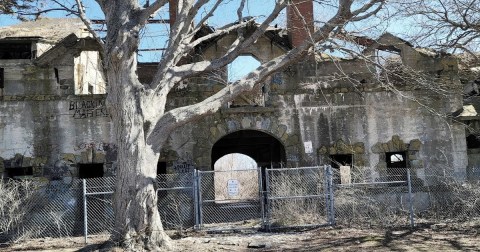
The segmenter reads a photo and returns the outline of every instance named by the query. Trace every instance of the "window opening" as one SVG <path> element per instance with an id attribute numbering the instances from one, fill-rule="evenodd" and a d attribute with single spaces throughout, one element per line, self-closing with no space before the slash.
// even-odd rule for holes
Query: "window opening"
<path id="1" fill-rule="evenodd" d="M 78 172 L 79 178 L 83 179 L 90 178 L 94 178 L 103 177 L 104 175 L 104 167 L 103 163 L 91 163 L 85 164 L 81 163 L 79 164 L 78 165 Z"/>
<path id="2" fill-rule="evenodd" d="M 60 83 L 59 75 L 59 71 L 58 68 L 54 68 L 54 72 L 57 85 L 58 84 Z"/>
<path id="3" fill-rule="evenodd" d="M 353 155 L 351 154 L 338 154 L 336 155 L 330 155 L 331 165 L 333 169 L 333 182 L 336 184 L 350 184 L 351 182 L 351 169 L 346 168 L 347 166 L 351 168 L 353 164 Z M 345 167 L 343 168 L 341 170 L 341 167 Z"/>
<path id="4" fill-rule="evenodd" d="M 94 90 L 93 86 L 89 84 L 88 87 L 88 94 L 94 94 Z"/>
<path id="5" fill-rule="evenodd" d="M 229 85 L 243 78 L 260 66 L 262 64 L 256 59 L 250 55 L 243 55 L 238 57 L 227 66 L 228 81 Z M 239 107 L 250 107 L 265 106 L 266 93 L 267 91 L 265 87 L 263 87 L 248 93 L 249 94 L 242 94 L 228 104 L 230 108 Z"/>
<path id="6" fill-rule="evenodd" d="M 167 174 L 167 163 L 163 161 L 159 161 L 157 164 L 157 175 L 163 174 Z"/>
<path id="7" fill-rule="evenodd" d="M 243 55 L 239 56 L 233 61 L 229 64 L 228 65 L 228 81 L 230 82 L 234 82 L 241 79 L 246 76 L 251 72 L 253 71 L 261 65 L 259 61 L 252 56 L 250 55 Z"/>
<path id="8" fill-rule="evenodd" d="M 387 152 L 386 155 L 387 177 L 387 181 L 406 181 L 407 179 L 407 167 L 406 152 Z"/>
<path id="9" fill-rule="evenodd" d="M 8 43 L 0 43 L 0 59 L 32 59 L 31 42 L 10 42 Z"/>
<path id="10" fill-rule="evenodd" d="M 467 149 L 473 149 L 480 148 L 480 141 L 478 137 L 478 136 L 472 134 L 468 136 L 467 137 L 466 139 L 467 143 Z"/>
<path id="11" fill-rule="evenodd" d="M 8 178 L 17 179 L 26 176 L 33 176 L 33 167 L 9 167 L 11 168 L 6 168 Z"/>

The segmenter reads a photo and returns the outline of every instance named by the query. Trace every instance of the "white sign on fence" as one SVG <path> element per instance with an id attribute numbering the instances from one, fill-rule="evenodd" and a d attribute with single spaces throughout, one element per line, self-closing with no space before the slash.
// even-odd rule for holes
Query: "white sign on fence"
<path id="1" fill-rule="evenodd" d="M 235 179 L 231 179 L 227 181 L 227 187 L 228 195 L 231 196 L 237 196 L 239 193 L 239 181 Z"/>

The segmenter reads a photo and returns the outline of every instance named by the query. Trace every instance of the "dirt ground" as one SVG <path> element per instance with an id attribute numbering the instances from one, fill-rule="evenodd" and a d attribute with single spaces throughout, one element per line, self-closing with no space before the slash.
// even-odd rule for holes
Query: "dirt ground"
<path id="1" fill-rule="evenodd" d="M 186 237 L 174 239 L 172 251 L 297 251 L 480 251 L 480 225 L 437 224 L 433 225 L 424 224 L 412 229 L 406 228 L 388 229 L 366 229 L 333 227 L 327 227 L 304 231 L 267 233 L 259 232 L 244 232 L 217 234 L 210 234 L 203 232 L 192 232 Z M 103 251 L 102 244 L 109 237 L 103 236 L 89 237 L 89 244 L 85 246 L 83 237 L 58 239 L 49 238 L 29 240 L 1 246 L 0 251 Z"/>

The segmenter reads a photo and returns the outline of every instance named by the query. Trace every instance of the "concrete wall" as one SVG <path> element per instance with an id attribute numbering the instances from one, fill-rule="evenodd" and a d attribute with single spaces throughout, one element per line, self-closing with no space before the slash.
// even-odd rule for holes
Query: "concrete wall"
<path id="1" fill-rule="evenodd" d="M 3 94 L 0 104 L 1 113 L 0 118 L 0 175 L 7 175 L 6 169 L 17 167 L 33 167 L 33 175 L 43 177 L 64 177 L 77 176 L 77 163 L 103 163 L 106 174 L 111 173 L 113 163 L 116 159 L 115 147 L 112 143 L 111 123 L 105 105 L 105 95 L 74 95 L 74 56 L 66 54 L 55 63 L 47 67 L 40 67 L 33 64 L 31 60 L 0 60 L 0 66 L 5 69 L 4 74 L 5 78 Z M 55 74 L 55 67 L 58 72 L 58 82 Z"/>
<path id="2" fill-rule="evenodd" d="M 433 78 L 433 87 L 422 87 L 412 83 L 400 83 L 387 86 L 376 79 L 372 74 L 375 69 L 361 60 L 352 60 L 333 62 L 318 57 L 310 58 L 276 74 L 266 81 L 269 100 L 264 107 L 225 108 L 214 115 L 209 116 L 193 124 L 184 126 L 173 133 L 169 147 L 161 154 L 161 159 L 167 162 L 174 172 L 175 163 L 190 163 L 192 167 L 203 169 L 212 169 L 211 153 L 213 145 L 220 139 L 230 133 L 242 130 L 258 130 L 269 134 L 280 141 L 286 150 L 286 166 L 305 166 L 331 164 L 330 155 L 341 154 L 353 154 L 354 165 L 358 167 L 374 167 L 370 175 L 373 179 L 387 176 L 385 154 L 391 152 L 405 152 L 408 160 L 407 166 L 412 169 L 413 176 L 420 178 L 427 184 L 434 183 L 437 175 L 452 175 L 464 180 L 466 176 L 467 156 L 464 125 L 451 119 L 451 113 L 462 107 L 463 103 L 456 62 L 449 57 L 430 59 L 428 55 L 423 54 L 411 48 L 401 53 L 410 68 L 416 69 Z M 186 85 L 185 90 L 197 88 L 197 92 L 172 93 L 169 100 L 172 107 L 184 105 L 200 100 L 210 93 L 201 90 L 215 91 L 215 84 L 208 80 L 198 78 L 192 81 L 195 85 Z M 281 51 L 251 50 L 254 56 L 265 61 L 278 55 Z M 217 56 L 222 54 L 223 42 L 219 41 L 215 46 L 206 51 L 205 55 Z M 259 41 L 255 48 L 270 47 L 270 41 Z M 446 87 L 446 93 L 434 92 L 439 87 Z"/>
<path id="3" fill-rule="evenodd" d="M 453 121 L 448 115 L 462 107 L 462 98 L 455 64 L 450 58 L 431 59 L 427 55 L 405 48 L 403 56 L 411 67 L 432 75 L 438 85 L 447 88 L 446 94 L 435 93 L 431 89 L 404 83 L 387 87 L 372 75 L 373 67 L 360 60 L 346 60 L 333 62 L 319 56 L 309 57 L 267 79 L 264 84 L 266 100 L 264 106 L 224 107 L 218 112 L 174 131 L 168 144 L 162 151 L 160 161 L 167 162 L 168 172 L 175 172 L 177 167 L 183 169 L 187 167 L 208 170 L 212 167 L 211 152 L 215 143 L 230 133 L 242 130 L 255 130 L 265 132 L 280 142 L 285 150 L 285 167 L 330 164 L 330 155 L 341 154 L 352 154 L 355 167 L 373 167 L 372 178 L 384 176 L 386 172 L 385 152 L 405 152 L 408 156 L 408 166 L 413 169 L 415 176 L 431 184 L 430 175 L 454 175 L 461 179 L 465 178 L 467 159 L 464 126 Z M 66 55 L 47 67 L 39 67 L 26 60 L 5 60 L 0 62 L 0 67 L 5 68 L 5 87 L 0 106 L 2 110 L 0 126 L 0 156 L 3 160 L 0 172 L 4 171 L 6 166 L 36 166 L 36 175 L 41 176 L 58 173 L 65 176 L 76 175 L 76 163 L 104 163 L 106 173 L 113 173 L 116 154 L 112 139 L 111 124 L 105 106 L 105 95 L 75 95 L 85 93 L 85 85 L 94 82 L 99 85 L 105 84 L 95 76 L 100 72 L 94 67 L 99 58 L 93 52 L 83 52 L 80 56 Z M 199 77 L 186 81 L 169 95 L 166 107 L 173 108 L 198 102 L 219 90 L 225 84 L 211 78 Z M 266 37 L 262 37 L 245 52 L 264 62 L 282 54 L 283 50 Z M 223 55 L 234 37 L 228 36 L 203 49 L 202 55 L 193 59 L 200 60 Z M 143 66 L 138 76 L 148 82 L 151 66 Z M 79 64 L 86 68 L 78 71 Z M 58 81 L 55 75 L 55 68 L 58 72 Z"/>

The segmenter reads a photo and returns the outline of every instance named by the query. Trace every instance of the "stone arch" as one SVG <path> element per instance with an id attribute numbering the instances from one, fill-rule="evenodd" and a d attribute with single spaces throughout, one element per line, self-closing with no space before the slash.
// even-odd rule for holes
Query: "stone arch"
<path id="1" fill-rule="evenodd" d="M 192 154 L 193 160 L 197 168 L 201 170 L 210 170 L 213 164 L 210 153 L 214 144 L 223 137 L 231 133 L 242 130 L 251 130 L 260 131 L 270 135 L 278 140 L 284 147 L 287 155 L 285 166 L 293 166 L 297 165 L 301 156 L 299 152 L 298 145 L 300 141 L 298 135 L 290 133 L 287 126 L 279 123 L 276 119 L 279 115 L 275 109 L 266 107 L 241 107 L 243 108 L 224 109 L 210 118 L 212 123 L 208 129 L 196 139 Z"/>
<path id="2" fill-rule="evenodd" d="M 255 160 L 260 167 L 283 167 L 286 161 L 285 145 L 277 138 L 273 135 L 260 130 L 252 129 L 244 129 L 242 130 L 235 131 L 225 135 L 219 139 L 212 145 L 211 152 L 211 167 L 213 170 L 213 165 L 217 160 L 226 155 L 232 153 L 240 153 L 248 156 Z"/>

